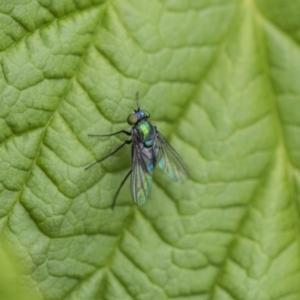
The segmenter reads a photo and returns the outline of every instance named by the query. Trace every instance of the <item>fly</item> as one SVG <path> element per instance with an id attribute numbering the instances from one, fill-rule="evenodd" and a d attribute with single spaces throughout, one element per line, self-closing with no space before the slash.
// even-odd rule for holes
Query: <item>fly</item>
<path id="1" fill-rule="evenodd" d="M 89 134 L 89 136 L 97 136 L 104 137 L 117 135 L 122 133 L 130 137 L 130 139 L 124 142 L 109 154 L 93 163 L 85 168 L 85 171 L 94 165 L 103 161 L 117 152 L 127 144 L 132 144 L 131 153 L 132 165 L 130 170 L 126 175 L 120 184 L 114 197 L 111 208 L 113 209 L 116 203 L 117 198 L 120 191 L 129 176 L 131 177 L 131 181 L 130 185 L 132 198 L 134 203 L 139 206 L 145 203 L 149 194 L 151 187 L 154 168 L 158 165 L 172 180 L 183 183 L 188 179 L 189 175 L 187 167 L 179 155 L 152 123 L 148 120 L 150 117 L 150 113 L 145 110 L 141 110 L 138 100 L 138 92 L 136 96 L 138 107 L 133 113 L 128 116 L 127 123 L 132 126 L 130 131 L 122 130 L 109 134 Z"/>

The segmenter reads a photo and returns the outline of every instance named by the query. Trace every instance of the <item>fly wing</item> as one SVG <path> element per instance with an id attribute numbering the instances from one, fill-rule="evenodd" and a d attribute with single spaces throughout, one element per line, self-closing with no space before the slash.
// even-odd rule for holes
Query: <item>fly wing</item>
<path id="1" fill-rule="evenodd" d="M 157 163 L 160 168 L 165 171 L 165 172 L 172 180 L 180 182 L 184 182 L 188 179 L 189 175 L 188 169 L 186 165 L 182 159 L 179 155 L 175 150 L 159 132 L 157 132 L 157 139 L 156 139 L 158 151 L 157 156 Z"/>
<path id="2" fill-rule="evenodd" d="M 133 143 L 132 154 L 132 163 L 131 186 L 131 192 L 134 203 L 139 206 L 145 203 L 149 194 L 152 182 L 152 172 L 149 172 L 149 164 L 153 163 L 154 156 L 150 155 L 150 158 L 148 157 L 149 153 L 145 152 L 146 150 L 142 149 L 138 143 Z"/>

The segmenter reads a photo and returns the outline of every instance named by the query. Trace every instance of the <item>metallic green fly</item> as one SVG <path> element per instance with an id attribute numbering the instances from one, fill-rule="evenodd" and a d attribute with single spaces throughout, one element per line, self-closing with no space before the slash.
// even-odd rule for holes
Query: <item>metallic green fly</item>
<path id="1" fill-rule="evenodd" d="M 178 154 L 157 129 L 148 119 L 150 118 L 150 113 L 145 110 L 141 110 L 138 101 L 138 92 L 136 95 L 138 107 L 134 112 L 128 116 L 127 123 L 132 126 L 131 131 L 122 130 L 109 134 L 89 134 L 89 136 L 97 136 L 104 137 L 116 135 L 122 133 L 131 137 L 129 140 L 125 141 L 108 155 L 86 167 L 85 171 L 95 164 L 103 161 L 114 154 L 127 144 L 132 144 L 132 150 L 131 154 L 132 162 L 132 167 L 119 186 L 113 200 L 112 206 L 110 207 L 114 208 L 118 195 L 122 187 L 131 174 L 131 193 L 133 201 L 137 205 L 141 205 L 145 203 L 149 194 L 151 188 L 153 172 L 156 165 L 157 165 L 173 180 L 179 182 L 184 182 L 188 179 L 189 175 L 187 167 L 181 158 Z"/>

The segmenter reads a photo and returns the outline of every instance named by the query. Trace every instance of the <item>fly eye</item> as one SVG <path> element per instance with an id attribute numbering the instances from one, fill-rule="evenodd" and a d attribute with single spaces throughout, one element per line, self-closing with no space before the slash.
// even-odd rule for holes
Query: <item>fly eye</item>
<path id="1" fill-rule="evenodd" d="M 134 114 L 130 114 L 127 119 L 127 123 L 130 125 L 133 125 L 137 123 L 138 119 L 136 115 Z"/>
<path id="2" fill-rule="evenodd" d="M 148 111 L 144 111 L 144 114 L 146 118 L 150 118 L 150 113 Z"/>

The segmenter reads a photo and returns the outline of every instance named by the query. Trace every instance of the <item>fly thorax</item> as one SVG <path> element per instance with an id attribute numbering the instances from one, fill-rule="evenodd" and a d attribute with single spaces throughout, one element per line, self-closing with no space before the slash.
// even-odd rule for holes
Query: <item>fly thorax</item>
<path id="1" fill-rule="evenodd" d="M 149 148 L 153 146 L 154 140 L 156 134 L 154 126 L 149 122 L 147 121 L 142 121 L 138 123 L 135 128 L 137 132 L 139 139 L 139 140 L 145 147 Z"/>

